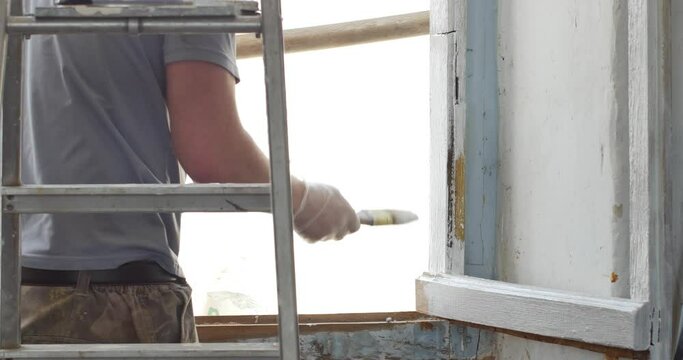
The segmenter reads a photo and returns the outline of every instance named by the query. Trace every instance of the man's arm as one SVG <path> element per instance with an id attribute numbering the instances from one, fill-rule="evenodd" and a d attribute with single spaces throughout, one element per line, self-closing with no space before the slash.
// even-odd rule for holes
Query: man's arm
<path id="1" fill-rule="evenodd" d="M 177 157 L 184 168 L 195 181 L 202 183 L 216 182 L 221 183 L 242 183 L 246 182 L 261 183 L 269 183 L 269 162 L 242 126 L 237 111 L 235 100 L 235 79 L 227 71 L 216 65 L 207 62 L 195 61 L 175 62 L 167 66 L 167 98 L 173 144 Z"/>
<path id="2" fill-rule="evenodd" d="M 223 183 L 269 183 L 269 162 L 240 123 L 235 98 L 235 78 L 222 67 L 206 62 L 196 61 L 181 61 L 167 65 L 167 100 L 173 146 L 180 163 L 193 180 L 202 183 L 214 182 Z M 338 239 L 358 229 L 358 219 L 354 211 L 337 190 L 326 185 L 308 185 L 292 176 L 293 205 L 296 210 L 295 223 L 298 232 L 305 238 L 312 241 L 331 238 Z"/>

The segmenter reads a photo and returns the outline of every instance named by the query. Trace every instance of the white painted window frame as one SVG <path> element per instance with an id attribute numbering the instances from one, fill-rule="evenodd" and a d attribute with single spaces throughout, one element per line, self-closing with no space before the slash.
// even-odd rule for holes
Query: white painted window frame
<path id="1" fill-rule="evenodd" d="M 668 146 L 670 142 L 670 90 L 667 86 L 669 46 L 669 30 L 664 28 L 669 11 L 666 0 L 628 0 L 628 61 L 630 197 L 630 299 L 596 297 L 587 295 L 464 276 L 464 188 L 465 80 L 466 18 L 467 0 L 431 0 L 430 37 L 431 125 L 430 255 L 428 272 L 416 280 L 417 310 L 427 314 L 497 328 L 634 350 L 648 350 L 654 359 L 670 359 L 672 342 L 671 325 L 671 296 L 665 296 L 673 280 L 672 271 L 665 266 L 672 255 L 667 246 L 671 238 L 668 163 Z"/>

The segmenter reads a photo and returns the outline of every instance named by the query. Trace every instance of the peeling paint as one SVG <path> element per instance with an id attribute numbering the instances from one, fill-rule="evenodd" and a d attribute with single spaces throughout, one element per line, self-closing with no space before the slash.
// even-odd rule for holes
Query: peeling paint
<path id="1" fill-rule="evenodd" d="M 456 160 L 455 173 L 455 198 L 453 215 L 454 213 L 454 224 L 455 236 L 457 240 L 464 241 L 465 239 L 465 158 L 463 154 Z"/>
<path id="2" fill-rule="evenodd" d="M 618 274 L 614 272 L 612 272 L 610 276 L 610 282 L 613 283 L 617 282 L 619 278 Z"/>
<path id="3" fill-rule="evenodd" d="M 427 316 L 414 312 L 392 313 L 332 314 L 300 315 L 300 342 L 302 359 L 404 359 L 495 360 L 497 349 L 489 340 L 492 335 L 515 341 L 526 339 L 548 345 L 569 346 L 562 351 L 572 348 L 586 350 L 593 355 L 592 360 L 606 355 L 628 359 L 646 359 L 648 353 L 584 343 L 564 339 L 552 338 L 509 330 L 481 327 Z M 197 317 L 197 326 L 199 338 L 201 343 L 224 342 L 277 342 L 277 315 L 241 316 Z M 530 359 L 554 359 L 559 357 L 537 357 L 532 346 L 529 350 Z M 523 351 L 514 359 L 525 359 Z M 394 320 L 389 323 L 385 322 L 388 317 Z M 474 345 L 468 350 L 467 344 Z"/>
<path id="4" fill-rule="evenodd" d="M 105 15 L 114 15 L 121 14 L 124 8 L 125 7 L 117 7 L 113 6 L 105 7 L 81 6 L 72 6 L 73 10 L 79 14 L 84 16 Z"/>
<path id="5" fill-rule="evenodd" d="M 341 331 L 323 332 L 300 335 L 302 359 L 422 359 L 426 360 L 439 359 L 456 359 L 455 352 L 448 338 L 453 331 L 454 326 L 445 321 L 434 320 L 433 326 L 429 329 L 413 324 L 400 324 L 391 329 L 383 330 L 371 330 L 352 332 Z M 239 342 L 266 342 L 277 341 L 275 337 L 261 339 L 239 340 Z"/>

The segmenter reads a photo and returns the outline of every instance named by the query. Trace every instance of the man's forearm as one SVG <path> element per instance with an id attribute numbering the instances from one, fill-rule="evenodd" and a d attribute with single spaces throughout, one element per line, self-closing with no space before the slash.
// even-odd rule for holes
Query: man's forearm
<path id="1" fill-rule="evenodd" d="M 201 62 L 180 62 L 167 66 L 168 83 L 167 88 L 167 99 L 169 110 L 172 141 L 176 156 L 187 173 L 194 181 L 202 183 L 266 183 L 270 181 L 269 163 L 266 157 L 243 127 L 238 116 L 235 98 L 235 79 L 223 69 L 215 65 Z M 298 208 L 304 188 L 303 183 L 296 178 L 292 178 L 293 198 L 294 208 Z"/>
<path id="2" fill-rule="evenodd" d="M 208 131 L 201 137 L 205 139 L 203 146 L 188 146 L 188 144 L 180 144 L 184 141 L 195 143 L 193 139 L 187 139 L 182 135 L 174 135 L 174 148 L 178 149 L 178 157 L 185 170 L 194 181 L 200 183 L 270 183 L 270 165 L 268 159 L 246 131 L 241 128 L 227 133 L 219 131 Z M 291 179 L 294 209 L 297 209 L 304 191 L 304 183 L 292 175 Z M 189 132 L 176 129 L 175 134 L 186 134 Z"/>

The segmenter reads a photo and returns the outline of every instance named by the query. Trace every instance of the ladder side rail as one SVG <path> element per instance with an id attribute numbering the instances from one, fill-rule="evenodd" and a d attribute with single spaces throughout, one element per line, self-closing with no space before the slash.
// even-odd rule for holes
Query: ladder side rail
<path id="1" fill-rule="evenodd" d="M 272 24 L 263 27 L 264 37 L 264 59 L 266 67 L 266 86 L 267 90 L 272 183 L 271 190 L 278 276 L 278 294 L 280 313 L 280 356 L 285 359 L 299 359 L 295 280 L 294 275 L 292 209 L 287 142 L 286 109 L 284 87 L 283 43 L 279 0 L 267 1 L 268 12 Z M 23 35 L 46 32 L 53 33 L 86 32 L 88 26 L 106 27 L 100 31 L 129 33 L 156 32 L 196 33 L 225 32 L 257 32 L 261 27 L 259 23 L 238 24 L 234 22 L 191 20 L 125 19 L 122 27 L 120 22 L 104 24 L 100 21 L 44 21 L 14 21 L 23 19 L 21 0 L 12 0 L 9 10 L 10 19 L 0 35 L 7 35 L 7 53 L 4 79 L 2 138 L 2 189 L 21 185 L 19 176 L 22 55 Z M 13 349 L 20 347 L 20 266 L 19 213 L 6 213 L 3 204 L 1 261 L 0 268 L 0 348 Z M 12 194 L 2 200 L 12 200 Z"/>
<path id="2" fill-rule="evenodd" d="M 267 106 L 272 193 L 271 193 L 275 238 L 279 323 L 278 327 L 281 358 L 287 360 L 299 360 L 299 340 L 293 238 L 292 211 L 292 198 L 289 166 L 284 63 L 284 47 L 280 0 L 262 0 L 263 46 Z"/>
<path id="3" fill-rule="evenodd" d="M 3 186 L 20 186 L 20 142 L 22 75 L 23 40 L 21 35 L 10 35 L 6 37 L 6 47 L 3 82 L 2 111 L 2 156 L 1 177 Z M 20 347 L 20 252 L 19 229 L 19 214 L 8 214 L 3 212 L 0 230 L 2 240 L 0 248 L 0 348 L 7 349 Z M 13 0 L 4 2 L 9 6 L 8 14 L 12 16 L 21 16 L 23 11 L 23 5 L 21 0 Z"/>

